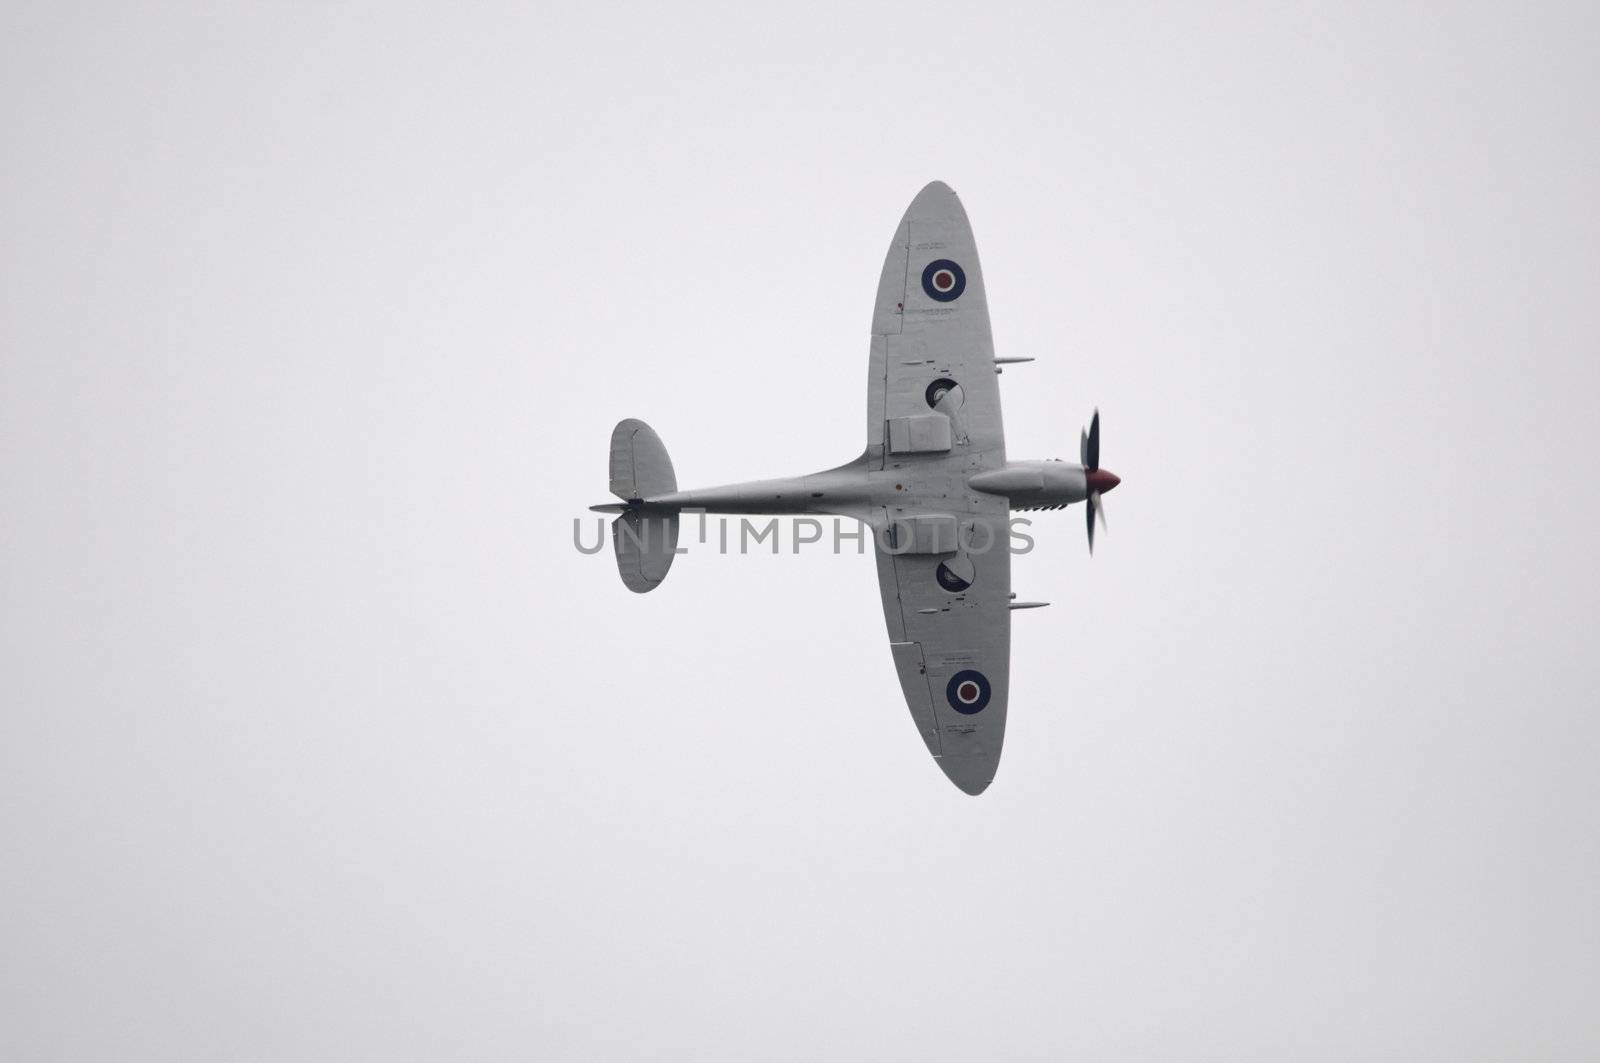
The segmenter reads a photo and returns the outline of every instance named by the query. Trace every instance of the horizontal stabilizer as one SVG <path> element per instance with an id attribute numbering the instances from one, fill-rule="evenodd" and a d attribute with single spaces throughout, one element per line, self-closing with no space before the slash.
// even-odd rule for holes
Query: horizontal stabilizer
<path id="1" fill-rule="evenodd" d="M 651 591 L 665 579 L 675 553 L 679 530 L 679 518 L 676 512 L 652 512 L 629 508 L 612 522 L 612 538 L 620 575 L 627 588 L 639 594 Z"/>
<path id="2" fill-rule="evenodd" d="M 653 496 L 669 494 L 676 490 L 675 472 L 662 441 L 645 422 L 629 418 L 618 423 L 612 434 L 610 448 L 610 490 L 627 504 L 607 504 L 590 507 L 593 511 L 619 513 L 612 525 L 613 545 L 620 575 L 626 587 L 639 594 L 655 589 L 665 578 L 676 551 L 679 528 L 678 512 L 672 508 L 641 507 L 639 503 Z"/>
<path id="3" fill-rule="evenodd" d="M 664 445 L 652 428 L 642 421 L 630 418 L 620 422 L 613 431 L 610 449 L 610 491 L 618 497 L 631 502 L 655 495 L 671 493 L 676 490 L 675 472 Z"/>

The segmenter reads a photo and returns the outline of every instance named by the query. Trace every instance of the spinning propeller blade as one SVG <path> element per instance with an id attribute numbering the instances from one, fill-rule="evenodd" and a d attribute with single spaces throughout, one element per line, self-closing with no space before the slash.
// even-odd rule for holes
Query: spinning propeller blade
<path id="1" fill-rule="evenodd" d="M 1099 467 L 1100 432 L 1099 412 L 1096 408 L 1087 432 L 1080 433 L 1080 453 L 1085 471 L 1088 491 L 1085 502 L 1086 514 L 1086 528 L 1090 553 L 1093 553 L 1096 524 L 1105 529 L 1106 523 L 1102 494 L 1115 488 L 1121 481 L 1116 475 Z"/>

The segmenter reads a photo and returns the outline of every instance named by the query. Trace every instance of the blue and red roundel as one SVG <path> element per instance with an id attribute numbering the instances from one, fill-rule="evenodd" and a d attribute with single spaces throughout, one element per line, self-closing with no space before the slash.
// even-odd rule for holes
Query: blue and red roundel
<path id="1" fill-rule="evenodd" d="M 963 294 L 966 284 L 965 274 L 960 265 L 951 260 L 940 259 L 929 262 L 922 273 L 921 282 L 923 290 L 930 298 L 940 302 L 951 302 L 957 299 Z"/>
<path id="2" fill-rule="evenodd" d="M 940 586 L 946 590 L 957 593 L 969 589 L 972 585 L 971 581 L 962 578 L 952 571 L 946 562 L 940 562 L 936 569 L 936 579 Z"/>
<path id="3" fill-rule="evenodd" d="M 946 686 L 947 702 L 959 713 L 966 715 L 973 715 L 982 711 L 990 701 L 991 687 L 987 678 L 979 671 L 968 669 L 958 672 L 950 678 Z"/>

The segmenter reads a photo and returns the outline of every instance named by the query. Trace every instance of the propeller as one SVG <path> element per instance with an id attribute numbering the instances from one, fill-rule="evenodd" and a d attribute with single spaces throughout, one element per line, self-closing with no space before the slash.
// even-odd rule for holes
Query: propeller
<path id="1" fill-rule="evenodd" d="M 1096 524 L 1103 528 L 1107 527 L 1102 494 L 1114 489 L 1121 481 L 1116 475 L 1099 467 L 1100 444 L 1100 418 L 1096 408 L 1087 431 L 1081 432 L 1080 441 L 1080 458 L 1085 470 L 1088 489 L 1086 500 L 1086 525 L 1089 550 L 1093 553 Z"/>
<path id="2" fill-rule="evenodd" d="M 1094 545 L 1096 524 L 1105 529 L 1107 524 L 1100 491 L 1092 491 L 1086 499 L 1086 515 L 1087 535 L 1089 551 L 1092 556 Z"/>

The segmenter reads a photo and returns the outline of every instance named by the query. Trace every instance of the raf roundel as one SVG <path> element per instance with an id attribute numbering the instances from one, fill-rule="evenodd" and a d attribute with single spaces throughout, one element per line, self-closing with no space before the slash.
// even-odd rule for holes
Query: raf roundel
<path id="1" fill-rule="evenodd" d="M 947 563 L 941 562 L 937 567 L 935 573 L 937 581 L 941 587 L 950 592 L 957 593 L 967 590 L 972 586 L 972 582 L 961 577 L 951 570 Z"/>
<path id="2" fill-rule="evenodd" d="M 932 299 L 939 302 L 952 302 L 962 295 L 966 286 L 966 278 L 961 266 L 952 260 L 940 259 L 928 263 L 922 274 L 921 281 L 924 292 Z"/>
<path id="3" fill-rule="evenodd" d="M 987 678 L 977 670 L 968 669 L 955 673 L 948 682 L 946 689 L 947 700 L 953 709 L 964 715 L 974 715 L 985 709 L 991 697 L 991 687 Z"/>

